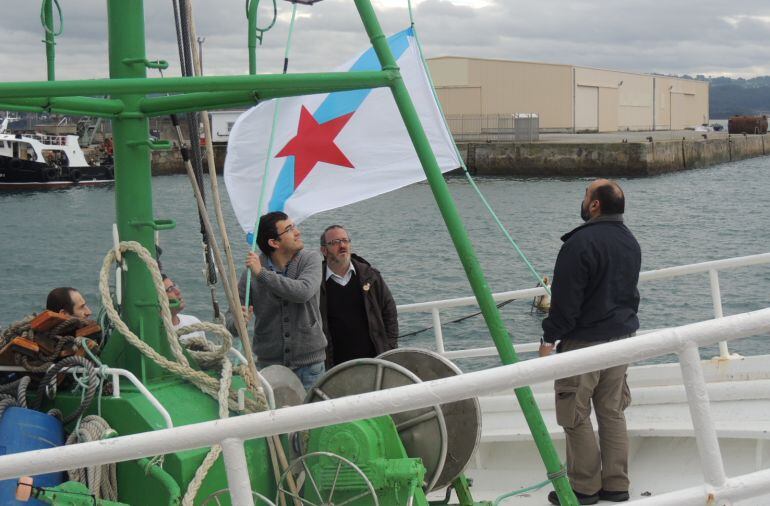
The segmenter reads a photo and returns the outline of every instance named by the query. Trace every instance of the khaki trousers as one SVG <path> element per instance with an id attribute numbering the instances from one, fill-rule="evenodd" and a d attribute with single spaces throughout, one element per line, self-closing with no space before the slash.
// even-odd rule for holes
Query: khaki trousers
<path id="1" fill-rule="evenodd" d="M 555 381 L 556 411 L 557 423 L 564 428 L 566 439 L 567 469 L 570 482 L 575 491 L 585 494 L 595 494 L 601 489 L 612 491 L 625 491 L 629 490 L 628 467 L 628 440 L 624 411 L 631 402 L 630 392 L 626 380 L 627 364 L 606 369 L 561 379 Z M 566 352 L 602 343 L 564 340 L 561 344 L 559 352 Z M 594 432 L 590 416 L 592 402 L 598 424 L 598 445 Z"/>

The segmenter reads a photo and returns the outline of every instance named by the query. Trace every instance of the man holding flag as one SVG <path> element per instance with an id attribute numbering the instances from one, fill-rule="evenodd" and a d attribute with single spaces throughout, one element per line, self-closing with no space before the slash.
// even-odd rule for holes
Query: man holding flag
<path id="1" fill-rule="evenodd" d="M 253 308 L 254 322 L 254 350 L 259 368 L 277 364 L 291 368 L 298 376 L 306 389 L 311 388 L 325 371 L 325 351 L 327 343 L 322 327 L 319 306 L 319 297 L 322 268 L 322 261 L 319 252 L 305 250 L 300 231 L 294 222 L 283 212 L 272 212 L 260 217 L 256 241 L 262 254 L 248 253 L 246 264 L 247 269 L 239 279 L 239 292 L 241 303 L 245 303 L 247 277 L 252 274 L 249 314 Z M 234 318 L 228 313 L 228 327 L 234 330 Z"/>
<path id="2" fill-rule="evenodd" d="M 224 178 L 236 218 L 246 233 L 251 234 L 258 216 L 270 211 L 283 211 L 299 222 L 314 214 L 370 198 L 424 180 L 425 175 L 390 90 L 385 88 L 336 92 L 265 101 L 242 114 L 233 127 L 229 137 L 224 173 Z M 442 173 L 461 166 L 452 137 L 447 130 L 410 28 L 387 38 Z M 373 48 L 369 49 L 336 70 L 352 72 L 382 70 Z"/>
<path id="3" fill-rule="evenodd" d="M 285 249 L 283 233 L 291 222 L 287 214 L 299 222 L 314 214 L 364 200 L 424 180 L 425 174 L 390 89 L 384 87 L 336 92 L 264 101 L 240 116 L 230 133 L 224 171 L 224 178 L 235 216 L 248 237 L 254 237 L 257 219 L 262 216 L 257 234 L 262 235 L 263 213 L 286 212 L 269 240 L 280 254 L 265 249 L 259 241 L 263 256 L 248 258 L 257 278 L 251 287 L 256 313 L 255 350 L 260 365 L 282 363 L 302 373 L 309 367 L 314 374 L 323 358 L 318 343 L 326 340 L 322 331 L 308 325 L 318 322 L 318 294 L 322 274 L 320 258 L 311 260 L 300 244 L 295 258 Z M 462 166 L 459 155 L 440 111 L 411 28 L 388 37 L 388 43 L 441 171 L 446 172 Z M 264 290 L 277 290 L 278 281 L 307 281 L 311 276 L 316 279 L 314 297 L 310 297 L 308 286 L 303 286 L 301 300 L 291 301 L 280 296 L 283 305 L 273 307 L 274 297 L 265 294 Z M 370 48 L 337 69 L 351 72 L 383 70 L 374 49 Z M 298 306 L 292 314 L 278 313 L 287 303 Z M 285 253 L 294 259 L 283 265 L 279 258 Z M 302 331 L 307 342 L 301 343 L 296 333 Z M 240 282 L 242 299 L 245 289 L 244 276 Z M 280 326 L 279 339 L 272 335 Z M 305 379 L 305 386 L 312 385 L 312 379 Z M 294 324 L 294 316 L 305 319 Z M 266 262 L 273 259 L 272 269 Z M 282 278 L 282 268 L 288 268 Z"/>

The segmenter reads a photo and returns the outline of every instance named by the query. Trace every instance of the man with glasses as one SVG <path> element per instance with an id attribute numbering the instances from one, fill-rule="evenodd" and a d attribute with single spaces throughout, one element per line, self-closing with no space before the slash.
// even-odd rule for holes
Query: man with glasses
<path id="1" fill-rule="evenodd" d="M 171 306 L 170 309 L 174 330 L 194 324 L 202 322 L 196 316 L 181 313 L 185 308 L 186 305 L 180 289 L 166 274 L 161 274 L 166 293 Z M 180 341 L 184 342 L 190 338 L 199 337 L 206 338 L 205 334 L 200 331 L 190 333 L 180 336 Z"/>
<path id="2" fill-rule="evenodd" d="M 166 293 L 170 303 L 170 310 L 172 318 L 172 322 L 176 331 L 184 327 L 202 322 L 201 320 L 192 315 L 180 313 L 185 309 L 186 304 L 179 286 L 170 278 L 165 274 L 161 274 Z M 200 338 L 207 339 L 217 346 L 222 345 L 222 339 L 218 336 L 209 337 L 202 331 L 195 331 L 179 336 L 179 341 L 183 344 L 194 338 Z M 242 350 L 239 346 L 240 341 L 235 341 L 232 346 L 235 347 L 228 352 L 228 357 L 233 364 L 236 365 L 247 362 L 241 352 Z"/>
<path id="3" fill-rule="evenodd" d="M 329 341 L 327 349 L 327 366 L 332 366 L 357 358 L 374 357 L 386 351 L 397 347 L 398 325 L 396 305 L 389 289 L 378 270 L 361 257 L 352 253 L 351 240 L 347 231 L 341 225 L 331 225 L 325 229 L 320 239 L 320 250 L 325 258 L 321 288 L 321 311 L 324 331 Z"/>
<path id="4" fill-rule="evenodd" d="M 256 241 L 262 253 L 258 255 L 249 251 L 246 262 L 247 269 L 239 280 L 239 292 L 242 305 L 245 301 L 247 275 L 251 275 L 249 311 L 243 308 L 245 314 L 254 316 L 254 350 L 259 368 L 277 364 L 292 368 L 307 390 L 325 373 L 325 351 L 327 342 L 322 327 L 319 306 L 319 288 L 321 280 L 321 256 L 316 252 L 304 250 L 304 244 L 299 229 L 284 212 L 271 212 L 260 217 Z M 234 318 L 228 313 L 228 327 L 234 329 Z"/>

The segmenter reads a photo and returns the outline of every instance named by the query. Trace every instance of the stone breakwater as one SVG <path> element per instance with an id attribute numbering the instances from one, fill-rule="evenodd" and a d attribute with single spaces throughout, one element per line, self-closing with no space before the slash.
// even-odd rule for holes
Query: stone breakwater
<path id="1" fill-rule="evenodd" d="M 591 176 L 639 177 L 699 168 L 766 155 L 770 150 L 770 134 L 764 135 L 735 135 L 712 139 L 657 140 L 640 142 L 602 142 L 596 143 L 566 142 L 508 143 L 471 143 L 458 145 L 471 173 L 479 175 L 548 177 Z"/>
<path id="2" fill-rule="evenodd" d="M 580 135 L 573 136 L 569 141 L 543 141 L 531 143 L 511 142 L 479 143 L 460 143 L 458 147 L 471 173 L 478 175 L 547 177 L 592 176 L 639 177 L 704 167 L 766 155 L 770 152 L 770 134 L 762 135 L 724 135 L 714 138 L 697 138 L 638 140 L 625 142 L 612 139 L 605 142 L 580 142 Z M 185 170 L 179 149 L 153 152 L 152 166 L 154 175 L 183 174 Z M 226 145 L 214 145 L 217 172 L 222 173 L 226 151 Z"/>

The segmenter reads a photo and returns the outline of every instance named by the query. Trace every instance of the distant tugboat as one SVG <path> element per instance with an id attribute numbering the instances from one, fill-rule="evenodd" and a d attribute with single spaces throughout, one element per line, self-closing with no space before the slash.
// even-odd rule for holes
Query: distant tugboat
<path id="1" fill-rule="evenodd" d="M 6 132 L 8 117 L 0 126 L 0 189 L 45 189 L 66 188 L 74 185 L 89 186 L 108 184 L 114 182 L 114 168 L 110 157 L 98 165 L 90 165 L 78 143 L 78 135 L 53 135 L 10 133 Z"/>

